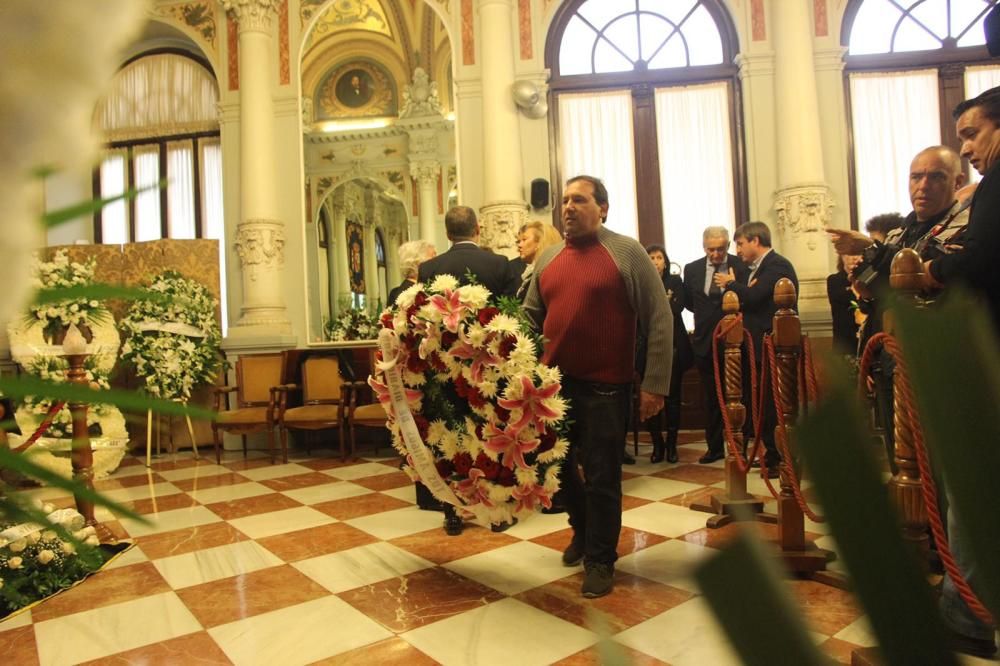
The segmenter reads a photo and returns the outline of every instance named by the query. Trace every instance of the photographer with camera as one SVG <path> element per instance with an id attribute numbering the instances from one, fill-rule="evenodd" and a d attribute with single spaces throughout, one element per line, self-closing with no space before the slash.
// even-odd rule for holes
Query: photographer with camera
<path id="1" fill-rule="evenodd" d="M 917 249 L 925 261 L 957 249 L 961 234 L 968 221 L 968 206 L 958 202 L 958 193 L 965 180 L 959 155 L 953 149 L 943 146 L 933 146 L 920 151 L 911 162 L 909 176 L 909 193 L 913 210 L 904 220 L 901 227 L 890 230 L 882 244 L 857 231 L 828 229 L 837 253 L 844 255 L 854 290 L 859 294 L 859 307 L 868 315 L 861 337 L 861 350 L 869 338 L 882 330 L 883 305 L 879 297 L 889 286 L 889 272 L 892 259 L 901 248 Z M 893 467 L 894 434 L 893 385 L 894 362 L 889 354 L 882 351 L 871 368 L 878 417 L 884 434 L 890 467 Z"/>

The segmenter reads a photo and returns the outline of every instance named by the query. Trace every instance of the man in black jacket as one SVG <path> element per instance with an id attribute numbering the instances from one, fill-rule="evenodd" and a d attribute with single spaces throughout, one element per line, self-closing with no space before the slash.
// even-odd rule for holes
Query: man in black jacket
<path id="1" fill-rule="evenodd" d="M 705 229 L 703 233 L 703 247 L 707 257 L 685 265 L 683 275 L 684 307 L 694 313 L 694 329 L 692 344 L 695 360 L 704 390 L 707 420 L 705 432 L 707 451 L 699 461 L 703 465 L 724 458 L 723 421 L 717 395 L 712 354 L 712 339 L 715 328 L 723 316 L 722 305 L 722 289 L 714 284 L 715 273 L 727 274 L 731 269 L 737 278 L 745 277 L 746 269 L 736 256 L 728 253 L 730 244 L 729 231 L 725 227 L 713 226 Z M 723 346 L 719 344 L 720 363 Z"/>
<path id="2" fill-rule="evenodd" d="M 478 245 L 480 230 L 475 213 L 471 208 L 464 206 L 456 206 L 448 211 L 445 218 L 447 236 L 453 245 L 448 251 L 420 264 L 418 273 L 419 281 L 425 283 L 432 281 L 434 277 L 445 274 L 449 274 L 457 278 L 460 284 L 469 284 L 468 275 L 474 276 L 475 281 L 488 289 L 495 296 L 513 296 L 520 284 L 520 277 L 511 269 L 507 258 L 484 250 Z"/>
<path id="3" fill-rule="evenodd" d="M 734 234 L 738 255 L 749 267 L 749 272 L 744 279 L 738 279 L 733 271 L 715 276 L 715 282 L 721 289 L 734 291 L 739 297 L 745 325 L 752 338 L 755 356 L 760 368 L 763 337 L 772 330 L 774 313 L 778 310 L 773 297 L 774 287 L 780 278 L 790 278 L 798 294 L 799 287 L 795 271 L 791 263 L 772 249 L 770 229 L 762 222 L 748 222 L 737 228 Z M 762 438 L 766 448 L 765 463 L 772 478 L 777 477 L 777 464 L 781 460 L 774 443 L 774 431 L 776 416 L 773 401 L 764 399 L 763 411 Z M 751 417 L 746 422 L 753 425 Z"/>

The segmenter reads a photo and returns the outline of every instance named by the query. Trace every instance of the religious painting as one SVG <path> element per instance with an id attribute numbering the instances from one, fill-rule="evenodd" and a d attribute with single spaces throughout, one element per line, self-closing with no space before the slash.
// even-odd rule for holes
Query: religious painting
<path id="1" fill-rule="evenodd" d="M 397 103 L 394 83 L 386 71 L 373 63 L 366 61 L 353 61 L 336 67 L 322 81 L 319 87 L 314 109 L 318 109 L 317 119 L 335 119 L 365 117 L 393 116 L 397 114 Z"/>
<path id="2" fill-rule="evenodd" d="M 355 222 L 347 222 L 346 232 L 350 286 L 352 293 L 363 294 L 366 290 L 364 275 L 364 260 L 363 229 L 361 225 Z"/>

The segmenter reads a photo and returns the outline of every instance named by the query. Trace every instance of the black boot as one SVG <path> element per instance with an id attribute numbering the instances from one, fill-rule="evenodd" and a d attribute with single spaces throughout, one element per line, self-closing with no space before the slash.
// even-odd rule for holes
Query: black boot
<path id="1" fill-rule="evenodd" d="M 678 463 L 678 458 L 677 447 L 678 433 L 677 429 L 672 428 L 667 430 L 666 453 L 666 460 L 670 463 Z"/>
<path id="2" fill-rule="evenodd" d="M 658 463 L 664 461 L 664 455 L 665 445 L 662 434 L 659 430 L 651 430 L 651 437 L 653 445 L 653 450 L 650 459 L 650 463 Z"/>
<path id="3" fill-rule="evenodd" d="M 444 527 L 446 534 L 450 536 L 456 536 L 461 534 L 463 530 L 463 521 L 458 515 L 453 505 L 445 503 L 444 506 L 444 512 L 445 516 Z"/>

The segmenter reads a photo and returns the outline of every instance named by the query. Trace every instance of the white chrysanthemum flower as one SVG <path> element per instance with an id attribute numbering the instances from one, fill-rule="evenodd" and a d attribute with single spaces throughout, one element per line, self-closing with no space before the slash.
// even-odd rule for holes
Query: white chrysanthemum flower
<path id="1" fill-rule="evenodd" d="M 468 325 L 465 330 L 464 340 L 468 342 L 469 345 L 479 350 L 486 343 L 488 336 L 486 329 L 476 321 Z"/>
<path id="2" fill-rule="evenodd" d="M 538 455 L 536 460 L 540 463 L 549 463 L 559 459 L 565 458 L 569 447 L 569 442 L 563 438 L 559 438 L 553 448 Z"/>
<path id="3" fill-rule="evenodd" d="M 510 316 L 501 313 L 495 316 L 485 328 L 487 331 L 508 334 L 515 334 L 519 332 L 520 328 L 518 320 Z"/>
<path id="4" fill-rule="evenodd" d="M 436 277 L 432 282 L 430 286 L 431 291 L 438 292 L 443 292 L 448 290 L 454 291 L 458 286 L 458 279 L 451 275 L 443 274 Z"/>
<path id="5" fill-rule="evenodd" d="M 395 305 L 401 310 L 405 310 L 412 306 L 417 295 L 423 290 L 424 286 L 420 283 L 415 283 L 400 293 L 397 297 Z"/>
<path id="6" fill-rule="evenodd" d="M 489 496 L 490 500 L 497 504 L 503 504 L 512 498 L 513 487 L 508 488 L 500 485 L 492 485 L 489 490 Z"/>
<path id="7" fill-rule="evenodd" d="M 439 443 L 439 447 L 446 458 L 451 459 L 460 452 L 461 434 L 454 431 L 447 431 L 441 439 Z"/>
<path id="8" fill-rule="evenodd" d="M 493 398 L 497 395 L 498 386 L 496 381 L 485 380 L 480 383 L 478 388 L 483 395 L 488 398 Z"/>
<path id="9" fill-rule="evenodd" d="M 448 431 L 447 423 L 440 419 L 436 419 L 430 423 L 426 440 L 430 444 L 437 444 Z"/>
<path id="10" fill-rule="evenodd" d="M 543 385 L 559 383 L 562 381 L 560 369 L 556 366 L 551 367 L 540 364 L 536 366 L 536 374 Z"/>
<path id="11" fill-rule="evenodd" d="M 403 379 L 406 386 L 411 387 L 416 387 L 424 385 L 426 382 L 426 378 L 423 373 L 416 373 L 404 368 L 403 371 Z"/>
<path id="12" fill-rule="evenodd" d="M 560 465 L 550 465 L 545 471 L 545 476 L 543 486 L 550 494 L 554 494 L 559 489 L 560 485 L 559 475 L 560 473 Z"/>
<path id="13" fill-rule="evenodd" d="M 536 484 L 537 480 L 535 469 L 526 469 L 518 467 L 515 471 L 515 475 L 518 485 L 523 486 L 531 486 Z"/>
<path id="14" fill-rule="evenodd" d="M 465 285 L 458 288 L 460 299 L 463 303 L 476 310 L 486 306 L 491 293 L 488 289 L 480 285 Z"/>

